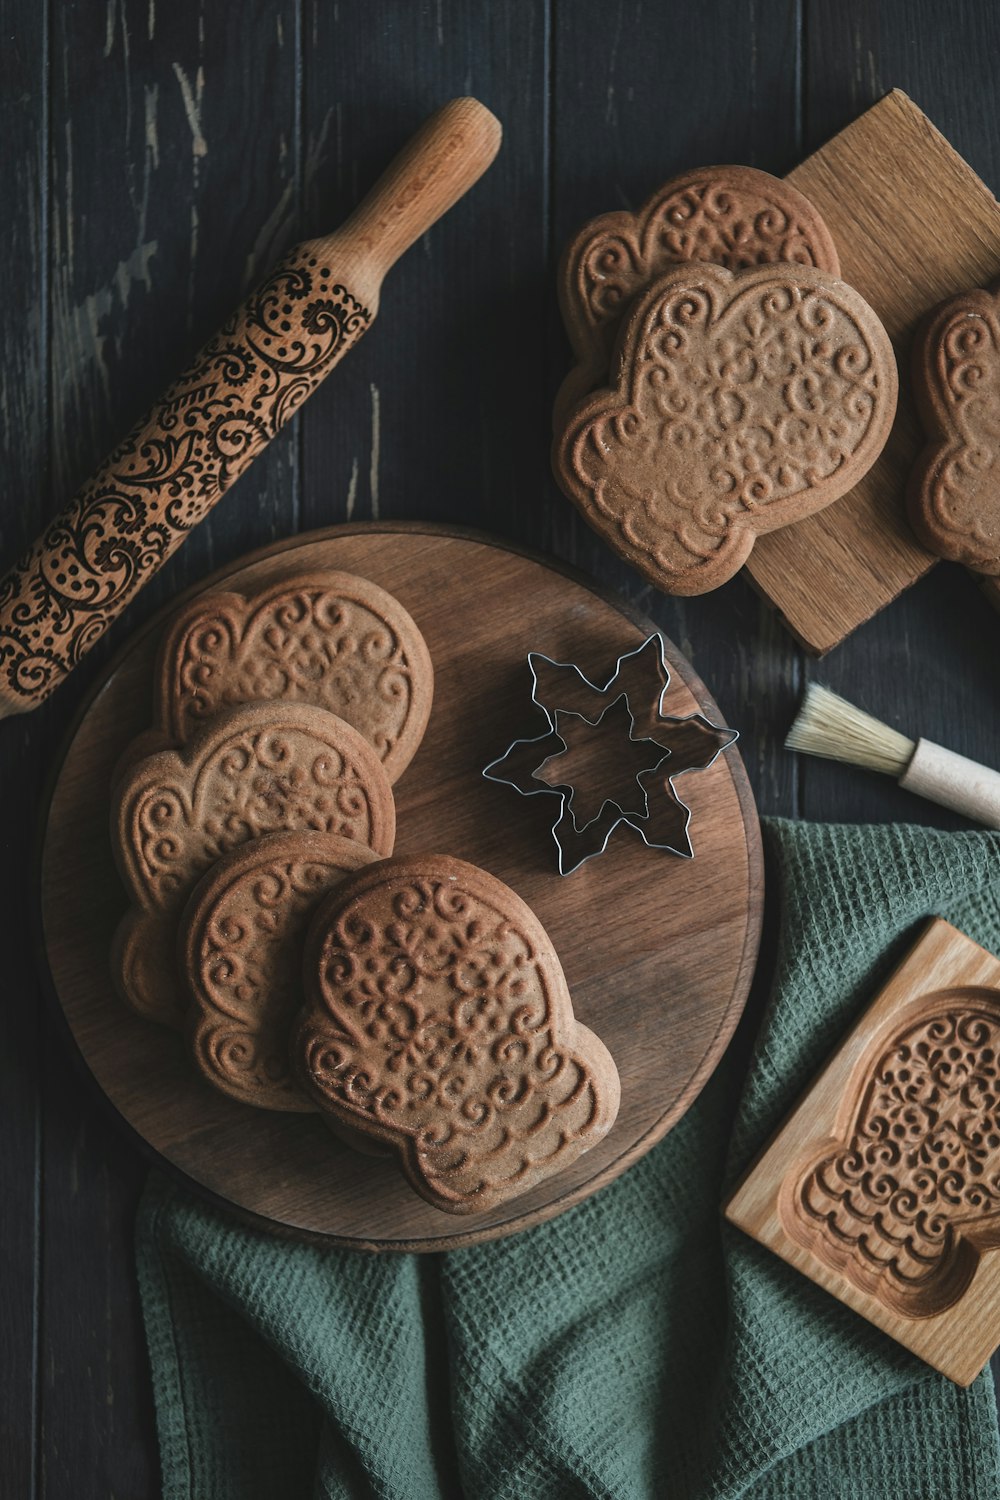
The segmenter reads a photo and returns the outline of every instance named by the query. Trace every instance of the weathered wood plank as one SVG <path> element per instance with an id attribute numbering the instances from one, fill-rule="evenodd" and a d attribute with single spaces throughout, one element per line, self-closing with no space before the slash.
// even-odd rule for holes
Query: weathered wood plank
<path id="1" fill-rule="evenodd" d="M 0 447 L 4 476 L 4 498 L 0 515 L 0 549 L 13 556 L 31 539 L 45 511 L 47 437 L 45 273 L 46 231 L 46 9 L 30 0 L 17 0 L 5 13 L 4 89 L 0 92 L 0 202 L 0 261 L 9 285 L 18 289 L 0 304 Z M 0 1492 L 32 1499 L 36 1494 L 37 1365 L 39 1354 L 38 1282 L 41 1242 L 39 1205 L 40 1141 L 38 990 L 31 944 L 8 940 L 0 1021 L 0 1186 L 4 1226 L 0 1241 L 0 1385 L 4 1415 L 0 1425 Z M 13 726 L 0 740 L 0 783 L 5 793 L 0 865 L 0 905 L 9 939 L 27 930 L 26 864 L 33 828 L 40 748 L 45 742 L 45 723 L 37 719 Z"/>
<path id="2" fill-rule="evenodd" d="M 303 525 L 405 516 L 478 524 L 530 543 L 542 539 L 546 472 L 542 351 L 544 303 L 551 291 L 546 274 L 546 3 L 511 6 L 438 5 L 384 7 L 378 26 L 351 8 L 307 0 L 304 23 L 306 227 L 320 234 L 342 220 L 422 118 L 453 95 L 472 93 L 497 114 L 505 130 L 500 154 L 486 176 L 387 276 L 378 319 L 346 369 L 337 372 L 303 414 Z"/>
<path id="3" fill-rule="evenodd" d="M 863 0 L 844 0 L 834 7 L 817 0 L 806 0 L 804 32 L 804 111 L 805 151 L 812 152 L 892 88 L 900 88 L 912 98 L 980 177 L 993 189 L 1000 183 L 1000 100 L 996 87 L 996 60 L 1000 43 L 1000 12 L 987 0 L 950 8 L 945 28 L 937 0 L 894 0 L 874 7 Z"/>
<path id="4" fill-rule="evenodd" d="M 52 239 L 53 501 L 65 501 L 284 249 L 293 233 L 299 174 L 296 86 L 296 0 L 263 0 L 249 28 L 237 8 L 147 0 L 108 0 L 107 6 L 55 7 L 52 43 Z M 294 433 L 273 445 L 140 595 L 124 620 L 79 670 L 91 678 L 103 658 L 160 603 L 222 560 L 285 532 L 298 514 Z"/>
<path id="5" fill-rule="evenodd" d="M 798 4 L 778 0 L 752 7 L 702 5 L 649 7 L 636 0 L 614 0 L 586 19 L 577 7 L 557 6 L 552 46 L 554 88 L 550 150 L 553 198 L 550 270 L 545 287 L 548 339 L 546 419 L 557 387 L 571 360 L 554 302 L 554 259 L 581 224 L 598 213 L 619 208 L 635 209 L 657 185 L 682 170 L 713 163 L 739 162 L 783 175 L 802 154 L 798 122 Z M 704 675 L 729 720 L 743 735 L 742 749 L 761 811 L 791 814 L 797 808 L 795 767 L 777 753 L 776 727 L 785 719 L 800 686 L 799 652 L 742 578 L 700 598 L 670 599 L 653 591 L 597 540 L 550 479 L 546 483 L 542 543 L 626 593 L 658 622 Z"/>
<path id="6" fill-rule="evenodd" d="M 64 1027 L 54 1021 L 45 1033 L 43 1231 L 39 1472 L 40 1493 L 47 1500 L 80 1500 L 82 1475 L 93 1476 L 93 1493 L 115 1497 L 156 1495 L 158 1467 L 152 1395 L 135 1272 L 133 1247 L 135 1211 L 149 1165 L 123 1134 L 73 1059 Z"/>
<path id="7" fill-rule="evenodd" d="M 237 7 L 165 4 L 162 0 L 108 0 L 107 6 L 54 6 L 52 15 L 51 214 L 52 509 L 63 502 L 282 248 L 293 225 L 298 179 L 296 0 L 263 0 L 250 27 Z M 47 1500 L 79 1496 L 83 1474 L 106 1494 L 125 1496 L 155 1493 L 157 1460 L 133 1266 L 133 1217 L 146 1164 L 105 1118 L 91 1088 L 75 1074 L 61 1036 L 45 1043 L 42 1303 L 45 1356 L 41 1374 L 41 1480 Z M 295 439 L 277 442 L 141 596 L 117 628 L 51 703 L 52 715 L 62 722 L 108 651 L 163 599 L 218 561 L 295 527 L 298 514 Z"/>

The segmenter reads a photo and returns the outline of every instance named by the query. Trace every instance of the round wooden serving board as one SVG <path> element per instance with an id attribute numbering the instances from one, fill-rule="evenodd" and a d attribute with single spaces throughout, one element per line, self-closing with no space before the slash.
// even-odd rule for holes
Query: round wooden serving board
<path id="1" fill-rule="evenodd" d="M 552 564 L 475 534 L 422 526 L 340 527 L 279 544 L 215 576 L 202 587 L 239 589 L 319 566 L 357 572 L 395 594 L 415 618 L 428 643 L 436 673 L 434 704 L 426 739 L 397 785 L 397 852 L 440 851 L 480 864 L 511 886 L 538 913 L 562 960 L 578 1018 L 598 1033 L 613 1053 L 622 1079 L 622 1108 L 609 1136 L 568 1170 L 496 1212 L 455 1219 L 420 1200 L 390 1161 L 357 1154 L 339 1142 L 318 1118 L 254 1110 L 216 1094 L 188 1065 L 181 1037 L 132 1015 L 113 993 L 107 962 L 112 934 L 126 904 L 108 843 L 108 789 L 113 765 L 131 738 L 151 723 L 152 666 L 162 615 L 129 644 L 85 708 L 69 743 L 49 807 L 41 858 L 41 912 L 44 943 L 55 992 L 86 1065 L 117 1111 L 157 1155 L 204 1190 L 275 1228 L 359 1248 L 440 1250 L 510 1234 L 561 1212 L 613 1179 L 661 1138 L 697 1096 L 740 1016 L 756 960 L 762 903 L 762 865 L 756 813 L 743 766 L 734 748 L 677 784 L 692 813 L 693 861 L 647 849 L 630 829 L 619 827 L 606 853 L 560 879 L 551 828 L 559 802 L 485 781 L 480 771 L 516 737 L 540 734 L 545 724 L 530 703 L 529 650 L 576 663 L 591 680 L 604 684 L 621 653 L 641 643 L 653 627 Z M 720 712 L 682 657 L 667 644 L 673 679 L 664 707 L 678 716 L 700 711 L 721 724 Z"/>

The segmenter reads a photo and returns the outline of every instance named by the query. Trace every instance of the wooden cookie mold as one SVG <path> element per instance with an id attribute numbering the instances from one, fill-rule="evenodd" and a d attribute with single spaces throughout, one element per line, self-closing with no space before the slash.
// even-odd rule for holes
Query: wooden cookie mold
<path id="1" fill-rule="evenodd" d="M 967 1386 L 979 1373 L 1000 1339 L 1000 961 L 942 920 L 934 919 L 729 1199 L 726 1217 L 954 1381 Z"/>

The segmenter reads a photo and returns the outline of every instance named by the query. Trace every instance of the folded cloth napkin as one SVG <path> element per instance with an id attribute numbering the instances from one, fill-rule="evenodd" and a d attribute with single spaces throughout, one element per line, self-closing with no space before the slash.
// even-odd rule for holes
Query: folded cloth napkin
<path id="1" fill-rule="evenodd" d="M 615 1183 L 560 1218 L 514 1238 L 443 1256 L 373 1256 L 301 1245 L 253 1231 L 161 1180 L 152 1180 L 139 1215 L 138 1264 L 158 1415 L 165 1500 L 325 1500 L 360 1497 L 574 1500 L 578 1497 L 672 1500 L 995 1500 L 1000 1493 L 1000 1448 L 991 1374 L 961 1391 L 720 1218 L 720 1199 L 933 913 L 944 915 L 978 941 L 1000 953 L 1000 835 L 946 834 L 911 827 L 839 827 L 772 822 L 765 827 L 770 899 L 780 905 L 774 985 L 750 1063 L 733 1047 L 695 1105 L 665 1140 Z M 670 962 L 664 964 L 664 1004 L 669 1004 Z"/>

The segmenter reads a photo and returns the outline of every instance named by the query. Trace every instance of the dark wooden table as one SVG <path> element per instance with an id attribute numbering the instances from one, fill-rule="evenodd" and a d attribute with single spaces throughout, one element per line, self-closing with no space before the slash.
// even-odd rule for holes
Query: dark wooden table
<path id="1" fill-rule="evenodd" d="M 30 718 L 0 723 L 4 961 L 0 1035 L 0 1493 L 7 1498 L 149 1497 L 158 1491 L 152 1408 L 132 1265 L 132 1220 L 146 1164 L 119 1135 L 70 1062 L 41 1001 L 30 944 L 27 869 L 44 779 L 70 715 L 114 646 L 176 591 L 253 546 L 348 517 L 421 518 L 473 524 L 572 561 L 639 601 L 683 649 L 737 726 L 761 811 L 811 819 L 957 823 L 875 777 L 789 756 L 781 744 L 804 680 L 815 676 L 900 727 L 915 728 L 981 760 L 1000 760 L 999 621 L 961 570 L 943 565 L 819 665 L 807 660 L 742 578 L 703 598 L 669 601 L 646 588 L 584 529 L 549 477 L 547 441 L 551 396 L 569 360 L 553 294 L 555 256 L 572 229 L 599 210 L 633 206 L 670 173 L 705 162 L 745 161 L 781 174 L 894 85 L 907 90 L 993 189 L 1000 187 L 1000 8 L 991 0 L 962 0 L 943 12 L 935 0 L 756 0 L 756 4 L 570 0 L 275 0 L 209 5 L 206 0 L 1 0 L 0 245 L 5 295 L 0 306 L 0 445 L 5 467 L 0 546 L 5 568 L 253 281 L 295 239 L 334 227 L 422 117 L 447 97 L 471 91 L 497 112 L 506 130 L 501 156 L 484 181 L 390 276 L 377 327 L 183 549 L 58 697 Z"/>

